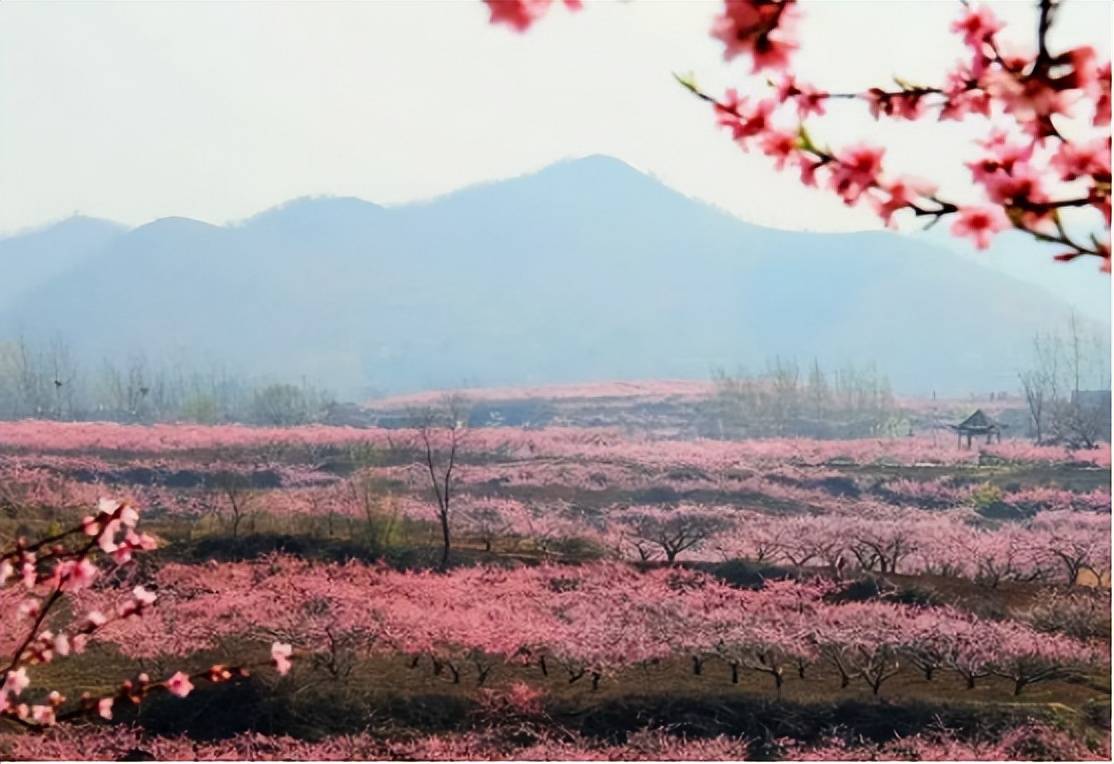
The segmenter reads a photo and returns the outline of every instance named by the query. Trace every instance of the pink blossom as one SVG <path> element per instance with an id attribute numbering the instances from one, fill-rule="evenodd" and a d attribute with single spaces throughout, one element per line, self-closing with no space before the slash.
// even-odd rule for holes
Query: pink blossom
<path id="1" fill-rule="evenodd" d="M 783 169 L 785 165 L 795 154 L 799 145 L 797 134 L 787 131 L 771 130 L 762 137 L 760 143 L 763 153 L 775 159 L 775 165 L 778 170 Z"/>
<path id="2" fill-rule="evenodd" d="M 880 184 L 879 189 L 884 196 L 877 198 L 872 198 L 879 216 L 889 225 L 894 213 L 934 193 L 936 189 L 932 183 L 922 179 L 903 176 L 894 181 Z"/>
<path id="3" fill-rule="evenodd" d="M 98 544 L 102 551 L 109 554 L 116 550 L 115 536 L 119 529 L 121 524 L 118 519 L 113 518 L 103 524 L 98 540 Z"/>
<path id="4" fill-rule="evenodd" d="M 768 68 L 783 69 L 787 67 L 790 55 L 798 47 L 792 39 L 791 28 L 795 18 L 793 0 L 724 0 L 723 10 L 713 23 L 711 35 L 724 44 L 724 60 L 730 60 L 743 53 L 751 55 L 754 71 Z"/>
<path id="5" fill-rule="evenodd" d="M 552 0 L 484 0 L 490 10 L 490 24 L 505 24 L 519 32 L 525 31 L 547 13 L 552 4 Z M 564 0 L 565 6 L 570 10 L 579 10 L 582 6 L 582 0 Z"/>
<path id="6" fill-rule="evenodd" d="M 882 168 L 882 159 L 885 149 L 864 145 L 846 148 L 836 156 L 838 160 L 832 168 L 830 183 L 832 189 L 842 197 L 846 203 L 853 204 L 865 190 L 876 184 Z"/>
<path id="7" fill-rule="evenodd" d="M 974 238 L 977 248 L 981 250 L 987 248 L 993 235 L 1012 226 L 1001 207 L 991 206 L 982 207 L 965 207 L 960 209 L 950 231 L 957 236 L 969 236 Z"/>
<path id="8" fill-rule="evenodd" d="M 17 696 L 31 684 L 25 668 L 21 667 L 7 673 L 5 680 L 0 690 L 0 694 L 9 694 Z"/>
<path id="9" fill-rule="evenodd" d="M 825 101 L 830 95 L 826 92 L 802 83 L 798 83 L 792 74 L 786 74 L 777 87 L 777 100 L 783 103 L 792 99 L 796 103 L 799 117 L 804 120 L 810 114 L 825 115 Z"/>
<path id="10" fill-rule="evenodd" d="M 114 515 L 121 505 L 121 502 L 115 499 L 103 497 L 98 500 L 97 507 L 99 514 L 106 515 Z"/>
<path id="11" fill-rule="evenodd" d="M 135 527 L 139 519 L 139 515 L 135 508 L 127 504 L 123 504 L 119 510 L 119 518 L 125 527 L 131 529 Z"/>
<path id="12" fill-rule="evenodd" d="M 69 638 L 66 634 L 61 633 L 54 637 L 53 649 L 60 656 L 64 657 L 70 654 L 72 645 Z"/>
<path id="13" fill-rule="evenodd" d="M 34 587 L 38 581 L 38 573 L 34 561 L 34 555 L 25 555 L 24 558 L 25 559 L 20 568 L 22 582 L 25 588 L 30 589 Z"/>
<path id="14" fill-rule="evenodd" d="M 880 88 L 873 88 L 866 93 L 870 114 L 876 119 L 883 115 L 897 117 L 910 120 L 919 119 L 924 113 L 923 93 L 914 91 L 893 93 L 884 91 Z"/>
<path id="15" fill-rule="evenodd" d="M 90 586 L 98 575 L 99 569 L 87 558 L 82 558 L 77 561 L 66 561 L 60 564 L 56 574 L 63 591 L 76 591 Z"/>
<path id="16" fill-rule="evenodd" d="M 769 118 L 778 106 L 773 99 L 764 99 L 751 106 L 747 99 L 739 97 L 735 90 L 727 90 L 723 105 L 717 104 L 716 109 L 720 125 L 730 128 L 733 139 L 745 149 L 749 138 L 765 133 L 770 127 Z"/>
<path id="17" fill-rule="evenodd" d="M 1063 140 L 1051 161 L 1052 166 L 1059 171 L 1062 180 L 1069 181 L 1088 176 L 1103 177 L 1109 182 L 1111 171 L 1111 148 L 1110 137 L 1097 137 L 1088 142 L 1081 144 Z"/>
<path id="18" fill-rule="evenodd" d="M 1002 23 L 987 6 L 982 5 L 976 8 L 972 7 L 965 8 L 961 17 L 952 24 L 951 31 L 963 34 L 965 45 L 978 48 L 1004 27 Z"/>
<path id="19" fill-rule="evenodd" d="M 183 698 L 187 697 L 194 688 L 189 676 L 180 671 L 174 674 L 164 683 L 167 690 L 172 694 L 178 697 Z"/>
<path id="20" fill-rule="evenodd" d="M 987 176 L 984 181 L 988 198 L 998 205 L 1010 207 L 1015 206 L 1022 210 L 1022 215 L 1027 225 L 1034 226 L 1047 216 L 1049 212 L 1029 209 L 1029 204 L 1046 202 L 1049 198 L 1044 189 L 1042 178 L 1033 167 L 1027 164 L 1017 164 L 1011 173 L 997 172 Z"/>
<path id="21" fill-rule="evenodd" d="M 290 659 L 292 652 L 292 646 L 287 643 L 276 642 L 272 644 L 271 653 L 272 662 L 278 674 L 285 676 L 290 670 L 292 665 Z"/>
<path id="22" fill-rule="evenodd" d="M 38 724 L 45 726 L 51 726 L 56 723 L 54 707 L 49 705 L 31 705 L 31 718 Z"/>
<path id="23" fill-rule="evenodd" d="M 1058 90 L 1042 77 L 1019 75 L 1005 68 L 997 67 L 988 70 L 980 79 L 980 84 L 987 93 L 1002 104 L 1006 112 L 1014 116 L 1026 132 L 1038 139 L 1055 134 L 1050 119 L 1054 114 L 1067 114 L 1069 101 L 1064 91 Z"/>
<path id="24" fill-rule="evenodd" d="M 1111 121 L 1111 79 L 1112 75 L 1111 62 L 1107 61 L 1097 72 L 1097 91 L 1093 121 L 1094 126 L 1109 126 Z"/>
<path id="25" fill-rule="evenodd" d="M 156 601 L 157 595 L 152 592 L 147 591 L 143 586 L 136 586 L 133 590 L 133 596 L 137 602 L 143 605 L 151 605 Z"/>
<path id="26" fill-rule="evenodd" d="M 801 181 L 805 186 L 816 187 L 817 183 L 816 174 L 818 169 L 823 166 L 821 162 L 816 161 L 805 155 L 801 155 L 798 159 L 798 165 L 800 172 Z"/>

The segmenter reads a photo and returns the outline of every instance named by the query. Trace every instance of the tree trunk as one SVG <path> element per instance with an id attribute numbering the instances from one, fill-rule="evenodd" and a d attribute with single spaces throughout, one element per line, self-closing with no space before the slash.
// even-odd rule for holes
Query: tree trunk
<path id="1" fill-rule="evenodd" d="M 447 510 L 442 510 L 440 514 L 440 519 L 443 541 L 443 550 L 440 565 L 442 570 L 447 569 L 449 563 L 451 543 L 450 540 L 450 533 Z"/>
<path id="2" fill-rule="evenodd" d="M 730 663 L 731 673 L 731 680 L 732 684 L 739 684 L 739 667 L 737 663 Z"/>
<path id="3" fill-rule="evenodd" d="M 598 690 L 599 683 L 602 676 L 597 672 L 592 672 L 592 690 L 594 691 Z"/>
<path id="4" fill-rule="evenodd" d="M 694 675 L 702 675 L 702 671 L 703 661 L 699 656 L 692 656 L 692 666 Z"/>

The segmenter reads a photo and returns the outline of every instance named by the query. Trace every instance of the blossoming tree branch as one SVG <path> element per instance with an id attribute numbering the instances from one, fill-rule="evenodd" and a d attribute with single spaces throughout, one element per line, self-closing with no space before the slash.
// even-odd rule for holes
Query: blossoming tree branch
<path id="1" fill-rule="evenodd" d="M 135 531 L 140 515 L 130 503 L 101 498 L 95 515 L 89 515 L 72 527 L 32 542 L 20 537 L 8 548 L 0 548 L 0 615 L 5 627 L 0 636 L 0 655 L 8 655 L 0 673 L 0 717 L 30 730 L 39 730 L 88 715 L 111 719 L 118 704 L 137 705 L 154 693 L 163 692 L 185 699 L 192 691 L 197 680 L 216 684 L 249 676 L 254 666 L 214 665 L 194 675 L 179 671 L 159 682 L 143 673 L 120 683 L 114 693 L 97 696 L 85 692 L 73 702 L 57 689 L 35 689 L 30 676 L 34 666 L 80 653 L 110 625 L 136 620 L 155 604 L 156 594 L 139 585 L 112 610 L 94 609 L 77 618 L 63 619 L 59 611 L 68 598 L 73 606 L 73 596 L 92 587 L 109 572 L 132 561 L 134 554 L 157 548 L 157 541 L 147 534 Z M 290 670 L 292 649 L 287 643 L 273 643 L 270 664 L 282 675 Z M 27 695 L 38 695 L 38 702 L 26 702 Z"/>
<path id="2" fill-rule="evenodd" d="M 963 3 L 951 30 L 962 37 L 968 55 L 936 83 L 921 85 L 896 77 L 893 85 L 875 86 L 863 92 L 840 92 L 800 81 L 793 70 L 794 55 L 799 46 L 795 31 L 803 16 L 797 0 L 725 0 L 710 33 L 723 44 L 725 60 L 747 59 L 769 88 L 766 97 L 746 97 L 733 88 L 718 96 L 705 91 L 691 77 L 677 77 L 683 86 L 713 107 L 716 119 L 743 151 L 757 150 L 768 156 L 779 170 L 796 169 L 805 185 L 830 190 L 850 206 L 868 203 L 887 225 L 894 225 L 896 214 L 925 219 L 929 226 L 947 218 L 953 235 L 972 238 L 979 249 L 986 249 L 995 234 L 1013 228 L 1053 246 L 1053 257 L 1061 262 L 1089 256 L 1100 260 L 1102 272 L 1110 273 L 1111 171 L 1111 63 L 1100 61 L 1092 45 L 1054 51 L 1048 42 L 1061 1 L 1039 0 L 1034 47 L 1017 53 L 1000 38 L 1005 25 L 988 9 Z M 934 181 L 889 172 L 884 147 L 867 143 L 838 147 L 829 146 L 805 122 L 811 116 L 823 116 L 836 101 L 864 105 L 875 119 L 981 121 L 980 158 L 965 164 L 982 199 L 962 200 L 945 195 Z M 553 0 L 486 0 L 493 21 L 523 32 L 548 12 Z M 1090 233 L 1081 233 L 1088 223 L 1066 213 L 1070 210 L 1091 210 Z M 581 8 L 580 0 L 563 0 L 570 11 Z"/>

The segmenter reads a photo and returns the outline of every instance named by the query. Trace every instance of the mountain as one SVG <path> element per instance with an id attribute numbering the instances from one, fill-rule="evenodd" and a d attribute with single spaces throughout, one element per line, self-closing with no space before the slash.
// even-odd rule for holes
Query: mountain
<path id="1" fill-rule="evenodd" d="M 0 300 L 0 334 L 61 334 L 90 361 L 143 349 L 149 356 L 215 360 L 256 375 L 311 379 L 345 395 L 467 385 L 541 384 L 605 379 L 706 378 L 714 367 L 759 369 L 775 355 L 831 364 L 878 362 L 901 392 L 950 394 L 1014 388 L 1033 333 L 1060 323 L 1070 308 L 1040 288 L 989 269 L 931 242 L 884 232 L 824 234 L 774 230 L 752 225 L 682 195 L 612 158 L 592 157 L 561 163 L 524 177 L 473 187 L 427 202 L 387 209 L 358 199 L 300 199 L 224 228 L 181 218 L 164 219 L 109 238 L 95 253 L 79 256 L 62 238 L 51 257 L 73 259 L 68 268 Z"/>
<path id="2" fill-rule="evenodd" d="M 0 274 L 0 306 L 8 305 L 30 290 L 69 270 L 101 250 L 126 232 L 126 227 L 112 222 L 75 215 L 54 225 L 0 239 Z"/>

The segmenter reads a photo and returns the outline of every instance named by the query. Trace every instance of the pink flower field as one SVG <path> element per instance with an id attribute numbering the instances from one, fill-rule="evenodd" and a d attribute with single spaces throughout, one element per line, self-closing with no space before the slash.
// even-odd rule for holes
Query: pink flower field
<path id="1" fill-rule="evenodd" d="M 735 442 L 654 437 L 606 429 L 415 429 L 84 424 L 25 421 L 0 424 L 0 501 L 21 537 L 3 559 L 3 606 L 9 615 L 0 653 L 12 655 L 0 712 L 16 725 L 0 742 L 13 758 L 115 757 L 136 749 L 163 758 L 612 758 L 715 759 L 766 756 L 799 759 L 1018 757 L 1103 758 L 1106 733 L 1086 725 L 1070 733 L 1039 709 L 1052 702 L 1083 710 L 1108 699 L 1110 542 L 1109 447 L 1079 453 L 1009 441 L 970 451 L 925 437 L 840 441 L 785 439 Z M 667 705 L 677 692 L 753 720 L 674 726 Z M 901 727 L 846 726 L 855 703 L 910 709 Z M 639 721 L 621 741 L 568 718 L 586 712 Z M 219 699 L 256 705 L 266 724 L 211 716 L 201 709 Z M 418 703 L 437 703 L 449 728 L 414 717 Z M 785 709 L 808 710 L 814 724 L 784 728 Z M 74 690 L 70 672 L 89 677 Z"/>

